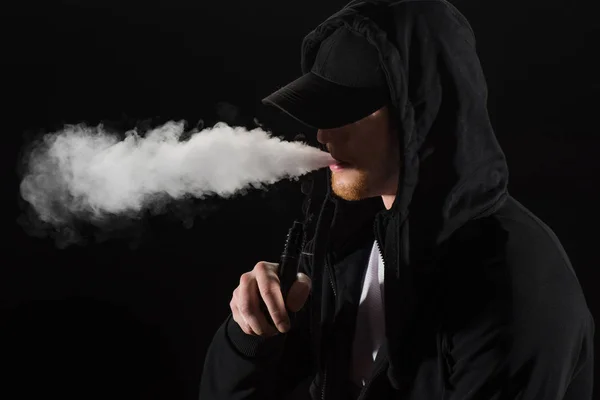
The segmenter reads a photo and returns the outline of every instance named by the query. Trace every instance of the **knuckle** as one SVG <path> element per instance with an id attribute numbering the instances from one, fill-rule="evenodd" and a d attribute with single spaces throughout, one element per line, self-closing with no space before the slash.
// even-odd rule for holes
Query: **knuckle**
<path id="1" fill-rule="evenodd" d="M 286 315 L 286 313 L 282 310 L 278 308 L 277 308 L 270 312 L 270 314 L 271 316 L 274 321 L 277 320 L 283 319 Z"/>
<path id="2" fill-rule="evenodd" d="M 247 286 L 251 283 L 254 278 L 255 280 L 254 274 L 251 272 L 247 272 L 243 274 L 242 274 L 240 278 L 240 286 Z"/>
<path id="3" fill-rule="evenodd" d="M 254 269 L 256 272 L 263 273 L 267 272 L 267 267 L 265 263 L 265 262 L 262 261 L 257 263 Z"/>

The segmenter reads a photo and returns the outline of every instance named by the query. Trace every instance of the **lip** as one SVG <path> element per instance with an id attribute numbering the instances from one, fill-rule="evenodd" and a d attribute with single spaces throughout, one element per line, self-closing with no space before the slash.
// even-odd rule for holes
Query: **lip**
<path id="1" fill-rule="evenodd" d="M 329 166 L 332 172 L 333 171 L 339 171 L 345 169 L 349 167 L 349 164 L 344 162 L 338 162 Z"/>

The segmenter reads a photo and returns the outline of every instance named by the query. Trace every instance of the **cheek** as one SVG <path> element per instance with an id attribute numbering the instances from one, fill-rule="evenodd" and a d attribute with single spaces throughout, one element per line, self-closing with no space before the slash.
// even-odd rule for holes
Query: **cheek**
<path id="1" fill-rule="evenodd" d="M 372 142 L 365 143 L 360 150 L 360 158 L 365 169 L 367 169 L 376 174 L 386 169 L 386 165 L 390 162 L 390 150 L 385 142 L 378 142 L 370 141 Z"/>
<path id="2" fill-rule="evenodd" d="M 398 157 L 399 151 L 397 138 L 387 137 L 382 139 L 380 143 L 382 144 L 377 149 L 380 164 L 383 169 L 387 170 L 391 167 L 394 167 L 398 165 Z"/>
<path id="3" fill-rule="evenodd" d="M 351 148 L 352 154 L 358 165 L 365 168 L 370 167 L 375 163 L 381 158 L 380 148 L 381 146 L 373 140 L 369 138 L 364 139 L 353 142 Z"/>

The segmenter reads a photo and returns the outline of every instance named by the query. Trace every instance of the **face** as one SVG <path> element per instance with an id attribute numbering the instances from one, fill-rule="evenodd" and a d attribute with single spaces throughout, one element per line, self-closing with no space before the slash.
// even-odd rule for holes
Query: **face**
<path id="1" fill-rule="evenodd" d="M 391 122 L 389 108 L 385 106 L 363 119 L 348 125 L 332 129 L 319 129 L 317 135 L 318 141 L 325 146 L 334 158 L 342 163 L 337 166 L 331 166 L 332 176 L 331 183 L 333 192 L 343 200 L 354 201 L 379 196 L 392 196 L 396 194 L 399 172 L 399 155 L 398 136 Z"/>

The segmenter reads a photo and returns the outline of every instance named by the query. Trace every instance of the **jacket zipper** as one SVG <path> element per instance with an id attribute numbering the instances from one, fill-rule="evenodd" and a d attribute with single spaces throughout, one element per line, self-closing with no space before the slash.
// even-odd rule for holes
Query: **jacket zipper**
<path id="1" fill-rule="evenodd" d="M 381 363 L 367 383 L 362 389 L 357 400 L 361 400 L 365 398 L 372 384 L 385 370 L 385 363 Z M 334 284 L 332 275 L 333 273 L 332 268 L 328 267 L 331 265 L 329 252 L 326 254 L 325 267 L 328 272 L 328 279 L 334 295 L 334 303 L 337 296 L 337 291 Z M 327 382 L 327 361 L 325 361 L 323 375 L 323 384 L 321 390 L 321 400 L 325 400 L 326 396 Z M 378 237 L 378 225 L 375 221 L 375 242 L 384 268 L 386 267 Z"/>
<path id="2" fill-rule="evenodd" d="M 322 388 L 321 393 L 321 400 L 325 400 L 326 387 L 327 379 L 327 369 L 325 364 L 324 369 L 324 375 Z"/>
<path id="3" fill-rule="evenodd" d="M 327 270 L 328 274 L 329 282 L 333 292 L 334 296 L 334 298 L 337 297 L 337 292 L 336 288 L 334 284 L 332 265 L 330 258 L 330 254 L 328 253 L 327 252 L 325 264 L 325 269 Z"/>
<path id="4" fill-rule="evenodd" d="M 384 365 L 385 367 L 385 363 L 381 363 L 381 364 L 364 387 L 362 389 L 359 395 L 357 400 L 363 400 L 367 395 L 372 383 L 379 378 L 379 377 L 385 370 Z"/>
<path id="5" fill-rule="evenodd" d="M 375 241 L 376 245 L 380 256 L 381 256 L 382 263 L 385 270 L 385 263 L 379 242 L 379 241 L 376 236 Z"/>
<path id="6" fill-rule="evenodd" d="M 374 381 L 378 379 L 381 374 L 385 371 L 385 363 L 381 362 L 377 369 L 372 375 L 366 384 L 362 389 L 359 395 L 357 400 L 362 400 L 366 397 L 371 386 Z M 382 264 L 385 270 L 385 263 L 381 249 L 379 238 L 378 239 L 379 234 L 377 218 L 374 225 L 375 235 L 375 243 L 378 251 L 381 258 Z"/>

